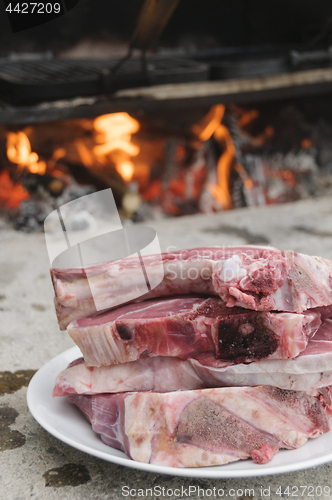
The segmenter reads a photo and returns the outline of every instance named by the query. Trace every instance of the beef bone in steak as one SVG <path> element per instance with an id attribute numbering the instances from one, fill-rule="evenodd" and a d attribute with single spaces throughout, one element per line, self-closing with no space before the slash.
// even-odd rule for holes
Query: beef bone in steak
<path id="1" fill-rule="evenodd" d="M 129 362 L 143 357 L 162 356 L 172 356 L 185 359 L 204 353 L 211 353 L 217 358 L 240 362 L 264 358 L 293 358 L 305 349 L 308 341 L 320 326 L 320 312 L 308 311 L 301 314 L 293 313 L 277 313 L 252 311 L 236 307 L 228 308 L 220 298 L 214 297 L 207 298 L 186 296 L 180 298 L 154 299 L 126 305 L 97 316 L 75 320 L 68 327 L 68 333 L 81 350 L 87 366 L 98 366 Z"/>
<path id="2" fill-rule="evenodd" d="M 328 408 L 322 397 L 316 398 L 302 392 L 282 390 L 274 387 L 258 386 L 259 387 L 205 389 L 201 390 L 167 393 L 146 392 L 114 394 L 101 394 L 93 396 L 69 396 L 69 401 L 77 405 L 91 423 L 94 431 L 101 436 L 102 441 L 106 444 L 123 451 L 131 458 L 140 462 L 177 467 L 197 467 L 223 464 L 250 457 L 258 464 L 269 462 L 280 448 L 292 449 L 297 448 L 304 444 L 308 438 L 313 438 L 329 430 Z"/>
<path id="3" fill-rule="evenodd" d="M 72 394 L 86 394 L 113 393 L 137 391 L 146 391 L 169 392 L 179 390 L 188 390 L 204 388 L 205 386 L 203 382 L 196 373 L 189 360 L 187 361 L 176 358 L 168 357 L 156 357 L 142 359 L 132 362 L 115 365 L 98 367 L 87 367 L 82 358 L 75 360 L 64 370 L 57 376 L 53 392 L 53 396 L 64 396 Z"/>
<path id="4" fill-rule="evenodd" d="M 240 247 L 223 247 L 201 248 L 162 254 L 164 270 L 164 279 L 158 286 L 145 295 L 140 299 L 195 293 L 210 295 L 218 295 L 226 302 L 228 307 L 237 306 L 260 311 L 278 310 L 289 312 L 302 312 L 310 308 L 332 304 L 332 262 L 325 259 L 292 252 L 281 251 L 271 248 L 248 246 Z M 121 260 L 83 268 L 63 269 L 52 269 L 51 274 L 55 292 L 55 304 L 60 328 L 65 329 L 72 320 L 89 316 L 97 312 L 91 290 L 92 286 L 99 305 L 104 304 L 105 311 L 120 303 L 126 303 L 134 288 L 140 288 L 142 273 L 141 260 L 133 257 Z M 160 256 L 151 255 L 144 257 L 144 264 L 147 275 L 153 279 L 154 272 L 160 272 Z"/>
<path id="5" fill-rule="evenodd" d="M 53 392 L 53 396 L 63 396 L 71 394 L 87 394 L 110 393 L 133 391 L 147 391 L 151 390 L 163 392 L 179 390 L 188 390 L 212 387 L 269 385 L 290 390 L 304 391 L 309 394 L 316 394 L 317 390 L 332 385 L 332 320 L 325 320 L 304 351 L 296 359 L 282 360 L 261 360 L 246 364 L 237 364 L 217 360 L 212 356 L 200 356 L 196 359 L 181 360 L 177 358 L 165 357 L 146 358 L 123 364 L 100 367 L 88 368 L 82 358 L 73 362 L 57 376 L 55 387 Z"/>

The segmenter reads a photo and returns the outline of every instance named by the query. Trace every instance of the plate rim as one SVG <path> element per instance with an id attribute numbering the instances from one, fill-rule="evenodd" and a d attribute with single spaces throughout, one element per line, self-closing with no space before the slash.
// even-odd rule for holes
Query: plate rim
<path id="1" fill-rule="evenodd" d="M 35 404 L 33 393 L 37 389 L 40 378 L 44 378 L 43 374 L 49 371 L 53 366 L 66 361 L 67 364 L 78 357 L 82 356 L 78 346 L 73 346 L 54 357 L 40 368 L 34 375 L 30 381 L 27 391 L 27 404 L 30 412 L 39 425 L 55 438 L 74 448 L 87 454 L 115 464 L 148 472 L 173 476 L 200 478 L 211 479 L 209 478 L 220 479 L 257 477 L 281 474 L 303 470 L 328 463 L 332 461 L 332 450 L 327 454 L 314 458 L 309 458 L 305 459 L 301 462 L 297 461 L 291 464 L 278 465 L 264 468 L 264 465 L 258 465 L 249 460 L 251 468 L 247 469 L 243 469 L 231 470 L 231 466 L 245 461 L 237 461 L 223 465 L 194 468 L 179 468 L 153 464 L 149 464 L 133 460 L 126 456 L 125 457 L 109 454 L 81 443 L 61 433 L 45 420 L 39 412 Z M 58 372 L 52 381 L 49 377 L 50 390 L 52 393 L 55 378 Z M 282 450 L 277 453 L 290 453 L 294 450 Z M 120 451 L 106 445 L 109 450 Z M 56 397 L 53 401 L 65 399 Z M 87 420 L 87 425 L 91 427 Z M 332 429 L 328 432 L 332 433 Z"/>

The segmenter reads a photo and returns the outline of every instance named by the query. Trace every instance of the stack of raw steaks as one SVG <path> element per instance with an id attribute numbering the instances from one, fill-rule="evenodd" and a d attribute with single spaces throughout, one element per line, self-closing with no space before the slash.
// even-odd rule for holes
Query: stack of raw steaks
<path id="1" fill-rule="evenodd" d="M 123 451 L 134 460 L 173 467 L 192 467 L 217 465 L 251 457 L 257 464 L 267 463 L 280 448 L 296 449 L 308 440 L 328 431 L 331 412 L 332 360 L 332 288 L 332 262 L 325 259 L 271 248 L 245 246 L 202 248 L 162 254 L 164 277 L 159 285 L 135 302 L 112 308 L 112 296 L 115 304 L 128 302 L 128 295 L 138 286 L 142 260 L 134 257 L 93 266 L 88 269 L 52 269 L 51 274 L 55 291 L 55 303 L 60 329 L 66 329 L 84 356 L 73 362 L 57 378 L 53 396 L 65 396 L 81 410 L 104 443 Z M 160 255 L 145 260 L 145 271 L 151 277 L 160 263 Z M 98 313 L 95 306 L 96 293 L 99 305 L 104 299 L 110 308 Z M 90 294 L 92 279 L 94 295 Z"/>

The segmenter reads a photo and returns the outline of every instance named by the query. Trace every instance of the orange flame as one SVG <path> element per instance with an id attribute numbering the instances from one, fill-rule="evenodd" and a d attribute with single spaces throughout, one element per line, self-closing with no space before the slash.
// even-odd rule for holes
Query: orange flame
<path id="1" fill-rule="evenodd" d="M 31 173 L 43 175 L 46 170 L 46 163 L 43 161 L 39 161 L 39 156 L 31 151 L 31 147 L 30 142 L 27 135 L 23 132 L 7 132 L 7 156 L 8 160 L 12 162 L 17 164 L 20 170 L 23 170 L 23 168 L 27 168 Z"/>
<path id="2" fill-rule="evenodd" d="M 232 202 L 229 187 L 229 181 L 231 168 L 236 154 L 235 147 L 228 128 L 221 123 L 214 133 L 214 137 L 218 142 L 222 142 L 226 148 L 218 161 L 217 168 L 218 186 L 214 188 L 214 196 L 220 203 L 225 210 L 231 208 Z"/>
<path id="3" fill-rule="evenodd" d="M 132 179 L 134 172 L 134 164 L 130 161 L 130 157 L 138 155 L 140 148 L 131 142 L 131 135 L 139 130 L 140 126 L 138 122 L 127 113 L 123 112 L 103 115 L 95 119 L 93 123 L 94 128 L 97 133 L 96 139 L 99 144 L 93 147 L 93 154 L 103 163 L 107 160 L 107 156 L 110 155 L 110 157 L 115 164 L 116 169 L 127 183 Z M 78 147 L 81 156 L 86 157 L 87 161 L 91 164 L 91 157 L 89 158 L 81 143 Z"/>
<path id="4" fill-rule="evenodd" d="M 27 168 L 30 172 L 35 173 L 42 175 L 46 172 L 46 163 L 43 161 L 39 161 L 39 156 L 35 153 L 31 151 L 31 147 L 30 142 L 27 136 L 23 131 L 16 132 L 7 132 L 7 156 L 9 160 L 13 163 L 17 164 L 20 170 L 23 170 L 23 168 Z"/>
<path id="5" fill-rule="evenodd" d="M 128 182 L 132 179 L 134 172 L 134 168 L 135 170 L 134 164 L 130 161 L 124 161 L 118 164 L 117 163 L 116 168 L 118 172 L 123 178 L 123 179 Z"/>
<path id="6" fill-rule="evenodd" d="M 199 123 L 192 126 L 192 132 L 203 142 L 208 140 L 213 136 L 215 140 L 224 145 L 225 149 L 218 161 L 217 170 L 217 174 L 218 184 L 210 184 L 208 188 L 213 197 L 217 200 L 224 209 L 229 209 L 232 204 L 231 195 L 229 189 L 229 180 L 230 172 L 236 152 L 234 144 L 228 129 L 221 122 L 225 112 L 225 105 L 219 104 L 212 107 L 210 111 L 203 118 Z"/>
<path id="7" fill-rule="evenodd" d="M 199 123 L 192 126 L 192 132 L 197 135 L 200 140 L 204 142 L 211 138 L 214 133 L 220 124 L 223 118 L 225 111 L 225 106 L 221 104 L 212 107 L 210 111 L 203 118 Z"/>
<path id="8" fill-rule="evenodd" d="M 93 154 L 87 147 L 84 141 L 78 138 L 75 142 L 76 147 L 81 160 L 83 164 L 84 165 L 88 168 L 94 167 L 93 166 L 94 162 L 94 158 Z"/>

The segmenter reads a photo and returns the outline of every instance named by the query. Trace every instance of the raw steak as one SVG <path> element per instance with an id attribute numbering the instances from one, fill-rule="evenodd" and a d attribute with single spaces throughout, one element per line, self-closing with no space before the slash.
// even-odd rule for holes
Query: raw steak
<path id="1" fill-rule="evenodd" d="M 126 303 L 132 295 L 132 290 L 136 289 L 141 300 L 148 298 L 195 293 L 210 295 L 219 295 L 229 307 L 236 306 L 262 311 L 277 310 L 289 312 L 302 312 L 311 308 L 332 304 L 332 263 L 326 259 L 264 247 L 243 246 L 241 247 L 218 247 L 194 249 L 162 254 L 164 270 L 164 278 L 160 284 L 145 295 L 139 293 L 140 287 L 146 291 L 146 284 L 142 285 L 142 273 L 141 260 L 134 257 L 102 264 L 70 269 L 52 269 L 51 274 L 55 292 L 55 303 L 59 325 L 63 330 L 74 319 L 90 316 L 97 312 L 94 299 L 98 299 L 98 311 Z M 150 255 L 143 258 L 146 273 L 153 283 L 154 272 L 160 271 L 160 255 Z M 94 298 L 90 292 L 94 289 Z"/>
<path id="2" fill-rule="evenodd" d="M 189 360 L 185 361 L 177 358 L 165 357 L 156 357 L 152 358 L 141 359 L 133 362 L 109 366 L 95 367 L 87 367 L 82 357 L 73 362 L 57 376 L 53 393 L 53 396 L 63 396 L 73 394 L 85 394 L 114 393 L 136 391 L 146 391 L 167 392 L 179 390 L 187 390 L 204 388 L 205 386 L 203 382 L 196 373 Z"/>
<path id="3" fill-rule="evenodd" d="M 273 387 L 258 386 L 257 387 L 205 389 L 201 390 L 167 393 L 146 392 L 88 396 L 69 396 L 69 401 L 77 405 L 91 423 L 94 431 L 101 436 L 102 441 L 106 444 L 123 451 L 135 461 L 174 467 L 197 467 L 223 464 L 250 457 L 258 464 L 269 462 L 280 448 L 292 449 L 297 448 L 304 444 L 308 438 L 313 438 L 329 430 L 329 411 L 322 397 L 319 399 L 301 392 L 283 390 Z"/>
<path id="4" fill-rule="evenodd" d="M 287 313 L 258 312 L 236 307 L 230 308 L 219 298 L 187 297 L 149 300 L 139 303 L 130 304 L 90 318 L 84 318 L 73 321 L 68 327 L 68 333 L 80 349 L 88 366 L 98 366 L 129 362 L 143 357 L 162 356 L 172 356 L 184 359 L 204 353 L 212 353 L 216 358 L 240 362 L 264 358 L 282 359 L 295 357 L 305 349 L 308 341 L 317 330 L 320 324 L 320 313 L 308 311 L 301 314 Z"/>
<path id="5" fill-rule="evenodd" d="M 310 340 L 306 349 L 296 359 L 282 360 L 261 360 L 246 364 L 237 364 L 217 360 L 212 356 L 200 356 L 196 359 L 180 360 L 176 358 L 166 357 L 147 358 L 124 364 L 101 367 L 88 368 L 81 358 L 72 363 L 58 375 L 53 396 L 64 396 L 70 394 L 93 394 L 110 392 L 143 391 L 151 390 L 165 392 L 176 390 L 187 390 L 208 387 L 269 385 L 285 389 L 303 391 L 309 394 L 316 394 L 317 390 L 332 385 L 332 320 L 325 320 L 314 337 Z"/>

